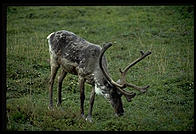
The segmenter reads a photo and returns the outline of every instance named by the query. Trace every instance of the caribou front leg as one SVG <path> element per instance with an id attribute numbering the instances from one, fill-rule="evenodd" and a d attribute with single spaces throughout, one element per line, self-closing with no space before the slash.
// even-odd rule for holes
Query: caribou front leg
<path id="1" fill-rule="evenodd" d="M 81 117 L 85 119 L 84 112 L 84 103 L 85 97 L 84 88 L 85 84 L 84 86 L 85 82 L 85 79 L 83 77 L 79 76 L 78 80 L 79 79 L 80 96 L 80 109 Z"/>
<path id="2" fill-rule="evenodd" d="M 95 96 L 95 88 L 93 87 L 92 91 L 90 96 L 89 107 L 88 115 L 86 119 L 87 120 L 90 122 L 92 122 L 92 113 L 93 107 Z"/>

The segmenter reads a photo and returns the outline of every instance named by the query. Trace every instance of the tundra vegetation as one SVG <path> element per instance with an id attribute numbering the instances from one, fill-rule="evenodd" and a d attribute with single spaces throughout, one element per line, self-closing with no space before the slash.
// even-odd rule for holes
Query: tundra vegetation
<path id="1" fill-rule="evenodd" d="M 89 7 L 85 6 L 33 6 L 10 6 L 7 8 L 6 57 L 6 82 L 7 90 L 6 94 L 7 100 L 7 117 L 8 121 L 7 126 L 7 130 L 27 130 L 31 131 L 40 130 L 52 130 L 56 131 L 67 130 L 82 131 L 86 130 L 145 131 L 165 130 L 174 131 L 180 130 L 185 131 L 190 130 L 194 130 L 194 15 L 194 6 L 93 6 Z M 114 112 L 111 106 L 102 96 L 96 95 L 93 110 L 93 123 L 87 122 L 80 117 L 80 101 L 78 83 L 78 77 L 70 74 L 63 80 L 62 95 L 63 102 L 61 107 L 56 107 L 52 110 L 48 110 L 49 97 L 48 96 L 48 85 L 50 73 L 49 56 L 48 43 L 46 37 L 52 32 L 65 29 L 73 32 L 90 42 L 100 45 L 110 41 L 114 44 L 105 54 L 107 58 L 110 75 L 114 80 L 118 80 L 120 76 L 119 68 L 123 68 L 140 56 L 139 50 L 145 51 L 150 50 L 152 54 L 130 69 L 127 75 L 127 81 L 139 85 L 150 85 L 146 93 L 143 94 L 130 88 L 126 89 L 137 93 L 131 102 L 127 102 L 126 98 L 122 97 L 123 104 L 125 112 L 123 116 L 119 117 L 114 116 Z M 84 106 L 85 114 L 87 114 L 91 89 L 91 85 L 85 84 L 86 89 L 85 92 L 86 97 Z M 54 105 L 57 100 L 57 79 L 55 79 L 54 90 Z"/>

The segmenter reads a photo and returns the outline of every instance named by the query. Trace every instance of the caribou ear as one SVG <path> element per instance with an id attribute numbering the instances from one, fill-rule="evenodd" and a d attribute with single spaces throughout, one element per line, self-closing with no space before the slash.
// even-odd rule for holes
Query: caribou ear
<path id="1" fill-rule="evenodd" d="M 129 95 L 125 94 L 123 94 L 129 103 L 134 96 L 135 98 L 136 93 L 133 93 Z"/>

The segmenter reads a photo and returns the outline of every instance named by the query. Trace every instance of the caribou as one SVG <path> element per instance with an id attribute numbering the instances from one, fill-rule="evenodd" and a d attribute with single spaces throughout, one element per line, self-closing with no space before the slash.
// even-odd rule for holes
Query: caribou
<path id="1" fill-rule="evenodd" d="M 78 76 L 78 80 L 80 92 L 80 111 L 81 117 L 90 122 L 92 122 L 92 114 L 93 106 L 95 98 L 95 94 L 102 95 L 113 106 L 114 112 L 116 116 L 120 116 L 124 113 L 122 101 L 121 97 L 124 96 L 129 103 L 132 99 L 136 94 L 136 93 L 124 90 L 127 86 L 138 90 L 144 94 L 149 86 L 140 87 L 130 83 L 126 82 L 126 75 L 129 69 L 147 56 L 152 53 L 149 51 L 145 53 L 140 50 L 141 56 L 130 64 L 124 69 L 119 69 L 121 76 L 119 80 L 115 82 L 110 76 L 108 70 L 106 57 L 104 55 L 107 49 L 112 46 L 111 42 L 103 44 L 103 48 L 98 45 L 89 42 L 77 35 L 72 32 L 64 30 L 54 32 L 48 35 L 47 38 L 49 46 L 50 60 L 51 73 L 49 83 L 49 104 L 48 108 L 51 109 L 53 106 L 53 88 L 54 80 L 56 76 L 57 72 L 60 67 L 62 71 L 58 77 L 58 89 L 57 106 L 61 106 L 62 98 L 61 91 L 62 93 L 62 84 L 63 80 L 68 73 Z M 90 97 L 89 105 L 89 109 L 87 117 L 85 117 L 84 112 L 85 88 L 85 82 L 92 85 L 92 89 Z"/>

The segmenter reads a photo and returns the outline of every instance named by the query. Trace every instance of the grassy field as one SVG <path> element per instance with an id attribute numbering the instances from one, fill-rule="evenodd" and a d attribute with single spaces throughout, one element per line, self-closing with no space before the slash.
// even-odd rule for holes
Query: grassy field
<path id="1" fill-rule="evenodd" d="M 6 66 L 7 70 L 6 79 L 7 91 L 6 95 L 7 99 L 7 117 L 8 119 L 7 130 L 27 130 L 31 131 L 40 130 L 52 130 L 56 131 L 69 130 L 79 131 L 90 130 L 110 130 L 121 131 L 125 130 L 132 131 L 159 131 L 163 130 L 174 131 L 180 130 L 185 131 L 190 130 L 194 130 L 194 32 L 194 6 L 96 6 L 88 7 L 84 6 L 80 7 L 75 6 L 59 7 L 40 6 L 34 7 L 11 6 L 7 8 L 7 57 Z M 152 54 L 133 67 L 128 73 L 126 80 L 140 86 L 149 85 L 151 86 L 144 95 L 135 90 L 129 89 L 137 94 L 132 102 L 128 102 L 122 97 L 125 110 L 124 116 L 118 118 L 114 116 L 114 111 L 108 102 L 101 96 L 96 95 L 93 113 L 94 123 L 89 123 L 80 118 L 80 101 L 77 77 L 72 75 L 68 75 L 63 82 L 63 91 L 62 96 L 63 100 L 61 108 L 55 107 L 53 111 L 48 110 L 48 83 L 50 74 L 49 53 L 46 37 L 52 32 L 64 29 L 73 32 L 90 42 L 101 45 L 107 42 L 113 42 L 114 45 L 105 53 L 108 60 L 110 74 L 114 80 L 118 80 L 120 74 L 118 68 L 123 68 L 134 60 L 140 56 L 139 50 L 145 51 L 150 50 Z M 85 115 L 88 112 L 89 100 L 91 89 L 91 85 L 86 85 Z M 57 78 L 54 87 L 54 101 L 56 104 L 57 92 Z"/>

